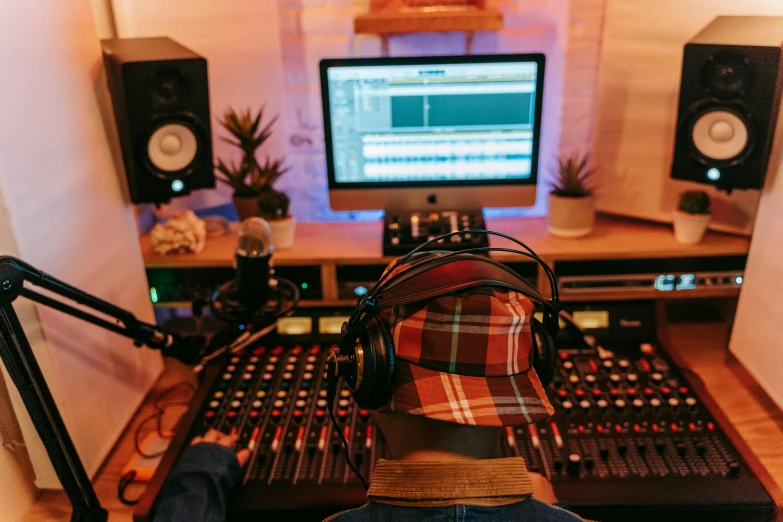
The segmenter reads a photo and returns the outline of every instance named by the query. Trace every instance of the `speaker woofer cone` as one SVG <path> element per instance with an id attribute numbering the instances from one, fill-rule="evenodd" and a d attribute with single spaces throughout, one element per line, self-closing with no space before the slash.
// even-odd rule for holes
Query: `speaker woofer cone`
<path id="1" fill-rule="evenodd" d="M 703 111 L 696 115 L 690 130 L 690 139 L 693 147 L 698 155 L 710 162 L 730 162 L 748 153 L 751 142 L 750 123 L 739 114 L 723 107 Z"/>
<path id="2" fill-rule="evenodd" d="M 166 179 L 183 178 L 190 174 L 200 154 L 204 137 L 197 122 L 193 117 L 169 118 L 163 121 L 159 121 L 151 127 L 146 141 L 145 158 L 149 168 L 156 176 Z"/>

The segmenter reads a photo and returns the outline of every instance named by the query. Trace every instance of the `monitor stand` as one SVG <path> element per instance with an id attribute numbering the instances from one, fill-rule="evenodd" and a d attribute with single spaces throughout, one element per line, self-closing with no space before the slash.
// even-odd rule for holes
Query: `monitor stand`
<path id="1" fill-rule="evenodd" d="M 463 211 L 421 212 L 402 212 L 387 211 L 384 219 L 383 256 L 399 256 L 407 253 L 430 239 L 446 233 L 472 229 L 486 229 L 481 209 Z M 486 234 L 464 234 L 429 245 L 425 250 L 458 250 L 485 247 L 489 247 Z"/>

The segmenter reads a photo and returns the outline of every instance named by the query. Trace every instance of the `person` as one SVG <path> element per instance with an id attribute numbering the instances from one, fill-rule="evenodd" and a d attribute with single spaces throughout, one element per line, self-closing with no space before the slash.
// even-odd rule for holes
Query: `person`
<path id="1" fill-rule="evenodd" d="M 385 310 L 379 315 L 393 337 L 396 355 L 393 392 L 387 404 L 373 412 L 373 418 L 388 444 L 391 460 L 378 460 L 373 472 L 365 506 L 328 517 L 335 522 L 371 521 L 468 520 L 534 520 L 552 522 L 583 520 L 578 516 L 552 504 L 557 502 L 551 484 L 542 476 L 528 471 L 522 457 L 501 458 L 502 427 L 523 425 L 548 418 L 554 411 L 532 366 L 530 321 L 535 309 L 532 302 L 521 293 L 483 286 L 456 295 L 447 295 L 425 302 L 403 305 Z M 194 439 L 167 480 L 156 513 L 155 522 L 222 521 L 227 516 L 225 497 L 237 483 L 250 454 L 246 449 L 233 453 L 237 438 L 212 430 Z"/>

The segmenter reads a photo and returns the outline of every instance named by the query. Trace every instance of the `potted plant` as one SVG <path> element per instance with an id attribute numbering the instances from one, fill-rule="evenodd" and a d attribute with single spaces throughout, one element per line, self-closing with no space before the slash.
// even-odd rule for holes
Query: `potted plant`
<path id="1" fill-rule="evenodd" d="M 673 221 L 675 236 L 678 242 L 682 243 L 691 244 L 700 242 L 703 237 L 711 219 L 710 208 L 710 200 L 708 195 L 702 191 L 686 191 L 681 194 L 678 209 L 673 211 Z"/>
<path id="2" fill-rule="evenodd" d="M 565 238 L 576 238 L 585 236 L 591 232 L 594 222 L 594 199 L 591 188 L 588 184 L 591 180 L 595 170 L 589 167 L 589 158 L 586 153 L 582 156 L 575 154 L 565 157 L 559 157 L 557 175 L 549 195 L 548 230 L 552 235 Z"/>
<path id="3" fill-rule="evenodd" d="M 287 248 L 292 246 L 296 221 L 288 214 L 290 201 L 286 194 L 274 188 L 274 183 L 290 169 L 283 166 L 283 159 L 272 160 L 268 157 L 261 164 L 256 156 L 256 151 L 272 134 L 271 128 L 277 119 L 277 115 L 267 123 L 262 125 L 264 109 L 262 108 L 254 115 L 249 108 L 239 113 L 229 108 L 219 122 L 235 139 L 222 138 L 227 142 L 239 148 L 242 152 L 242 158 L 238 164 L 219 160 L 216 169 L 222 176 L 217 178 L 234 189 L 233 200 L 240 220 L 256 216 L 261 217 L 268 221 L 272 232 L 272 243 L 275 248 Z"/>

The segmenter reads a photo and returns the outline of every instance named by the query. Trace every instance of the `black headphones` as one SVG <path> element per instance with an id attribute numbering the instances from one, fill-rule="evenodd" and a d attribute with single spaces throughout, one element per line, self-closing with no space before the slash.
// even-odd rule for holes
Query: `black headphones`
<path id="1" fill-rule="evenodd" d="M 533 339 L 531 354 L 531 363 L 544 387 L 551 381 L 555 367 L 555 350 L 553 341 L 558 331 L 560 306 L 556 281 L 552 269 L 537 256 L 527 245 L 508 235 L 486 230 L 466 230 L 446 234 L 433 238 L 394 262 L 368 293 L 360 298 L 354 311 L 347 322 L 343 324 L 339 353 L 330 353 L 327 370 L 328 388 L 327 400 L 331 410 L 335 398 L 339 379 L 344 378 L 357 404 L 363 408 L 376 409 L 386 404 L 392 395 L 395 366 L 395 348 L 391 333 L 378 316 L 381 311 L 395 306 L 430 300 L 447 294 L 460 293 L 473 288 L 494 287 L 522 293 L 543 309 L 543 321 L 531 318 L 530 326 Z M 516 272 L 485 254 L 493 251 L 513 253 L 527 257 L 537 262 L 548 276 L 553 299 L 546 299 Z M 523 249 L 495 247 L 484 247 L 453 251 L 421 251 L 428 246 L 451 237 L 466 234 L 482 234 L 498 236 L 510 240 Z M 410 267 L 397 273 L 394 269 L 409 261 Z"/>

